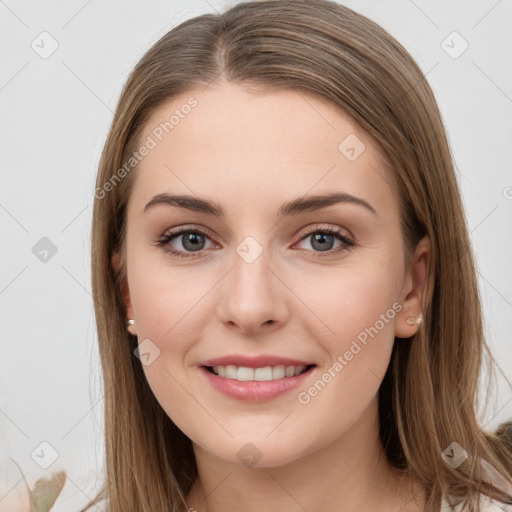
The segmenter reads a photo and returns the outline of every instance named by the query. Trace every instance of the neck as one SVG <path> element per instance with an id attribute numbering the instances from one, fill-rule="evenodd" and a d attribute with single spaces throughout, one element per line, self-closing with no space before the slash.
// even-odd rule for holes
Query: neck
<path id="1" fill-rule="evenodd" d="M 198 468 L 198 476 L 187 497 L 187 504 L 198 512 L 231 512 L 237 510 L 252 512 L 263 510 L 306 510 L 310 512 L 359 512 L 368 510 L 412 512 L 424 510 L 424 496 L 422 488 L 390 465 L 385 455 L 378 433 L 378 420 L 377 401 L 375 400 L 354 425 L 340 437 L 319 449 L 281 466 L 264 468 L 240 466 L 215 457 L 193 444 Z"/>

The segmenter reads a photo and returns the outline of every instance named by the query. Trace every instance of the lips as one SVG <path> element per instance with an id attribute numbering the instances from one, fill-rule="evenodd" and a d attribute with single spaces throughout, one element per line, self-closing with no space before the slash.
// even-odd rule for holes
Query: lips
<path id="1" fill-rule="evenodd" d="M 310 361 L 294 359 L 284 357 L 268 355 L 262 355 L 254 357 L 250 357 L 245 355 L 230 355 L 203 361 L 199 366 L 209 367 L 220 366 L 226 366 L 231 365 L 239 367 L 258 368 L 262 368 L 268 366 L 276 366 L 280 365 L 289 366 L 316 366 L 316 364 Z"/>
<path id="2" fill-rule="evenodd" d="M 209 371 L 207 366 L 199 366 L 199 373 L 214 390 L 229 398 L 239 401 L 250 402 L 254 403 L 268 401 L 293 390 L 304 384 L 309 380 L 314 378 L 317 372 L 317 365 L 310 365 L 308 369 L 297 375 L 290 377 L 259 381 L 254 380 L 248 381 L 240 381 L 236 379 L 222 377 Z M 207 361 L 208 362 L 215 362 L 215 360 Z"/>

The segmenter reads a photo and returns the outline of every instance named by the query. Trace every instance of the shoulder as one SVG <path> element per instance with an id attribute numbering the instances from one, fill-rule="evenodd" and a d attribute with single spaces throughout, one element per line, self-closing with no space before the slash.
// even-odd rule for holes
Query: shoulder
<path id="1" fill-rule="evenodd" d="M 512 512 L 512 504 L 506 504 L 500 501 L 492 499 L 487 496 L 482 494 L 480 501 L 481 512 Z M 462 512 L 462 509 L 460 505 L 452 508 L 449 504 L 445 497 L 443 497 L 441 508 L 440 512 Z"/>

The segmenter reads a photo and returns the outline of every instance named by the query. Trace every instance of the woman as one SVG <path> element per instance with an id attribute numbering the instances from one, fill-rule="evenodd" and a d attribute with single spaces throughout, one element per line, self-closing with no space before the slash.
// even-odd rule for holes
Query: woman
<path id="1" fill-rule="evenodd" d="M 124 87 L 100 162 L 94 206 L 92 240 L 92 279 L 105 390 L 106 483 L 94 502 L 107 497 L 108 511 L 361 510 L 438 512 L 452 504 L 470 511 L 512 503 L 512 467 L 508 423 L 497 433 L 484 432 L 477 419 L 477 383 L 484 354 L 494 361 L 484 338 L 476 275 L 463 208 L 442 120 L 433 94 L 421 70 L 402 46 L 376 23 L 332 1 L 290 1 L 244 2 L 219 15 L 208 14 L 188 20 L 167 33 L 139 61 Z"/>

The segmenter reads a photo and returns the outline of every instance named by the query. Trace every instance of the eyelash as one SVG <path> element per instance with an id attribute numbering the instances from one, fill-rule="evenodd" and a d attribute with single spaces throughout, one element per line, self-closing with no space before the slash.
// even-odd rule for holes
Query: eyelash
<path id="1" fill-rule="evenodd" d="M 198 228 L 181 228 L 166 234 L 157 239 L 156 245 L 160 247 L 165 251 L 183 259 L 195 259 L 200 257 L 202 251 L 198 251 L 187 253 L 182 252 L 184 251 L 178 251 L 168 245 L 171 240 L 185 233 L 199 234 L 208 238 L 210 238 L 208 233 Z M 342 234 L 342 229 L 337 227 L 327 227 L 325 228 L 314 228 L 307 232 L 299 241 L 302 241 L 312 235 L 318 233 L 330 235 L 334 235 L 346 246 L 335 250 L 323 251 L 310 251 L 313 257 L 322 257 L 323 254 L 331 255 L 352 248 L 356 244 L 349 238 Z"/>

